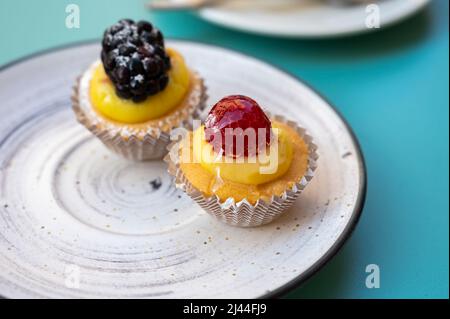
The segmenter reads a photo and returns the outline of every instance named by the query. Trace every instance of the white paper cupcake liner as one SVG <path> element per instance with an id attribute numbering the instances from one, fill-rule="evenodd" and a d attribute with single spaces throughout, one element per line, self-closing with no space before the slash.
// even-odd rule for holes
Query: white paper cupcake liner
<path id="1" fill-rule="evenodd" d="M 301 128 L 294 122 L 286 120 L 283 116 L 271 116 L 272 119 L 286 124 L 295 130 L 300 135 L 307 145 L 309 151 L 307 168 L 303 177 L 290 188 L 285 190 L 280 196 L 274 195 L 268 200 L 259 199 L 253 206 L 246 198 L 238 202 L 231 197 L 221 201 L 217 195 L 207 197 L 194 186 L 188 180 L 181 169 L 178 161 L 173 161 L 169 153 L 165 159 L 169 166 L 168 171 L 175 179 L 176 187 L 183 190 L 205 210 L 216 218 L 232 226 L 247 227 L 253 227 L 268 224 L 278 217 L 290 207 L 291 207 L 297 198 L 314 176 L 318 158 L 317 147 L 313 142 L 312 137 L 307 134 L 305 129 Z M 179 147 L 177 143 L 172 143 L 169 148 Z M 179 150 L 172 149 L 172 152 L 178 152 Z"/>
<path id="2" fill-rule="evenodd" d="M 171 113 L 167 116 L 161 118 L 161 120 L 138 129 L 131 125 L 116 123 L 106 120 L 100 116 L 93 110 L 91 105 L 87 105 L 89 100 L 87 90 L 88 83 L 85 75 L 79 78 L 73 88 L 72 101 L 72 105 L 78 121 L 83 125 L 102 141 L 105 146 L 114 152 L 128 159 L 138 161 L 153 160 L 162 159 L 167 153 L 167 148 L 170 143 L 170 131 L 175 128 L 180 127 L 190 128 L 194 119 L 199 118 L 206 104 L 207 94 L 203 79 L 196 73 L 192 73 L 195 80 L 193 87 L 186 98 L 187 105 Z"/>

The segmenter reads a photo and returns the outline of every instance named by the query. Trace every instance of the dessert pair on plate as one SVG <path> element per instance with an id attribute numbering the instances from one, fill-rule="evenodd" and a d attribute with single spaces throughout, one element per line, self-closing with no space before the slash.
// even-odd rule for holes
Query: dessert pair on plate
<path id="1" fill-rule="evenodd" d="M 194 124 L 205 107 L 206 97 L 206 88 L 199 74 L 187 66 L 181 54 L 173 48 L 166 48 L 162 33 L 149 23 L 142 21 L 122 20 L 105 31 L 102 43 L 101 61 L 95 61 L 79 79 L 74 89 L 73 106 L 77 119 L 104 143 L 108 148 L 131 160 L 165 159 L 169 166 L 169 173 L 174 176 L 176 186 L 181 188 L 205 210 L 226 223 L 238 226 L 256 226 L 268 223 L 290 207 L 312 177 L 317 158 L 316 147 L 306 132 L 295 123 L 278 116 L 267 116 L 255 100 L 242 95 L 226 96 L 213 106 L 203 125 Z M 181 138 L 171 142 L 171 131 L 184 128 Z"/>

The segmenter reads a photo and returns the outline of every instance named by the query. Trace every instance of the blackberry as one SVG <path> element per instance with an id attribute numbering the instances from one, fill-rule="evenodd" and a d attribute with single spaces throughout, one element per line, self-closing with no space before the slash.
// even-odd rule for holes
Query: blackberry
<path id="1" fill-rule="evenodd" d="M 115 86 L 117 95 L 124 99 L 131 99 L 135 102 L 139 102 L 144 100 L 149 96 L 153 95 L 163 90 L 168 85 L 168 71 L 170 68 L 170 59 L 164 48 L 164 39 L 162 33 L 150 23 L 145 21 L 134 22 L 134 20 L 124 19 L 109 27 L 105 32 L 103 37 L 101 57 L 106 73 Z"/>

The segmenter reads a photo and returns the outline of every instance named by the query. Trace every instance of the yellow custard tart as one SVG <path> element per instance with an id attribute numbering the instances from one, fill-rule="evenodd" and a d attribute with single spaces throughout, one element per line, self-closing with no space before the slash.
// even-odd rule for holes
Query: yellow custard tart
<path id="1" fill-rule="evenodd" d="M 203 80 L 197 72 L 189 68 L 180 52 L 173 48 L 165 48 L 162 33 L 150 23 L 143 21 L 121 20 L 105 31 L 102 43 L 101 60 L 95 62 L 84 72 L 75 85 L 72 98 L 74 111 L 78 120 L 100 139 L 110 149 L 129 159 L 138 160 L 161 159 L 167 152 L 167 146 L 170 141 L 170 131 L 175 128 L 189 126 L 192 122 L 203 110 L 206 98 L 206 89 Z"/>
<path id="2" fill-rule="evenodd" d="M 171 153 L 165 158 L 169 165 L 169 172 L 176 177 L 176 185 L 184 190 L 208 212 L 226 223 L 237 226 L 256 226 L 268 223 L 274 219 L 291 206 L 310 180 L 316 167 L 317 153 L 311 137 L 295 123 L 287 120 L 280 116 L 268 117 L 253 99 L 239 94 L 222 98 L 211 110 L 204 124 L 190 132 L 180 141 L 172 146 Z"/>

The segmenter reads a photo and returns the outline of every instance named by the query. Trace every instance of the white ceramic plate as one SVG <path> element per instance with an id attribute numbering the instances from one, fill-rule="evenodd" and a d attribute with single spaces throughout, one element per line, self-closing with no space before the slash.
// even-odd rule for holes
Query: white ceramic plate
<path id="1" fill-rule="evenodd" d="M 170 41 L 169 45 L 178 48 L 186 58 L 188 65 L 200 72 L 206 80 L 210 93 L 209 105 L 226 94 L 239 93 L 253 97 L 269 110 L 297 121 L 314 136 L 320 152 L 317 174 L 291 210 L 270 225 L 249 229 L 231 227 L 214 220 L 172 184 L 163 162 L 136 163 L 124 160 L 111 153 L 83 127 L 77 123 L 71 109 L 69 97 L 75 78 L 100 54 L 98 44 L 85 44 L 41 54 L 6 67 L 0 73 L 0 239 L 0 294 L 5 297 L 35 297 L 82 298 L 86 297 L 149 298 L 224 298 L 276 296 L 294 287 L 313 273 L 335 253 L 352 231 L 361 212 L 365 191 L 365 173 L 363 160 L 355 139 L 342 119 L 327 102 L 302 82 L 256 59 L 218 47 L 181 41 Z"/>
<path id="2" fill-rule="evenodd" d="M 380 14 L 380 24 L 381 28 L 404 19 L 421 9 L 430 0 L 389 0 L 367 1 L 367 3 L 360 3 L 356 0 L 255 0 L 261 4 L 256 9 L 248 4 L 250 0 L 243 5 L 232 4 L 204 9 L 199 12 L 200 16 L 209 21 L 223 26 L 249 32 L 267 35 L 287 37 L 332 37 L 360 33 L 375 30 L 367 28 L 365 22 L 368 15 L 366 8 L 368 4 L 372 2 L 378 5 Z M 353 1 L 355 4 L 342 5 L 330 4 L 335 3 Z"/>

